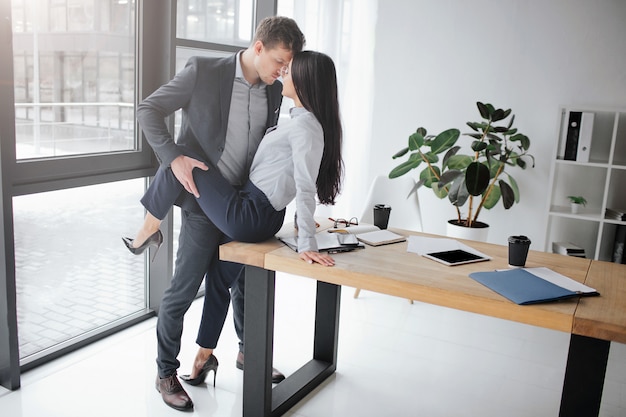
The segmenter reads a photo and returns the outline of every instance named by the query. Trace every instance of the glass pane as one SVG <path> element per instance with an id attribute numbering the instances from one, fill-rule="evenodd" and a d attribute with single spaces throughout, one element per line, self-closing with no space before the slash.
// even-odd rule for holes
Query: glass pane
<path id="1" fill-rule="evenodd" d="M 141 223 L 144 213 L 139 202 L 144 190 L 145 179 L 136 179 L 125 181 L 16 197 L 13 199 L 14 211 L 18 326 L 21 359 L 108 325 L 136 313 L 143 312 L 146 307 L 145 257 L 131 255 L 122 244 L 121 236 L 134 233 Z"/>
<path id="2" fill-rule="evenodd" d="M 254 26 L 253 18 L 254 0 L 218 0 L 209 2 L 202 0 L 177 0 L 177 37 L 180 38 L 224 44 L 229 45 L 248 46 L 252 38 Z"/>
<path id="3" fill-rule="evenodd" d="M 58 156 L 99 153 L 137 149 L 134 137 L 135 55 L 135 0 L 69 0 L 65 1 L 37 0 L 12 0 L 13 42 L 15 84 L 16 159 L 48 158 Z"/>

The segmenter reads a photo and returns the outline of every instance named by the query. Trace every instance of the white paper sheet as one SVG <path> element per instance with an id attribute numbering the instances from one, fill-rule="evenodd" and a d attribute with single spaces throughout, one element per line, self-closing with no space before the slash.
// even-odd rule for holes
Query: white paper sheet
<path id="1" fill-rule="evenodd" d="M 408 241 L 407 252 L 412 252 L 421 255 L 430 253 L 446 251 L 458 249 L 462 249 L 468 252 L 490 259 L 491 257 L 475 249 L 456 240 L 447 238 L 434 238 L 418 236 L 409 236 Z"/>
<path id="2" fill-rule="evenodd" d="M 596 290 L 570 278 L 545 267 L 536 267 L 532 268 L 524 268 L 529 272 L 543 279 L 568 290 L 579 293 L 594 293 Z"/>

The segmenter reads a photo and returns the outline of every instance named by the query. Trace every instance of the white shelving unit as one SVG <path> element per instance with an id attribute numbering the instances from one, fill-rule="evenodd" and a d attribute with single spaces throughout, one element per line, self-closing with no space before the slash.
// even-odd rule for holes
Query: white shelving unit
<path id="1" fill-rule="evenodd" d="M 614 247 L 615 233 L 619 225 L 626 225 L 626 222 L 605 218 L 605 208 L 626 209 L 626 109 L 563 108 L 561 112 L 559 143 L 555 149 L 550 177 L 550 198 L 545 247 L 545 251 L 552 252 L 552 242 L 570 242 L 585 249 L 586 257 L 611 262 Z M 592 112 L 594 117 L 588 161 L 565 160 L 562 155 L 566 138 L 570 112 Z M 587 201 L 587 207 L 582 207 L 578 214 L 572 214 L 567 195 L 583 195 Z"/>

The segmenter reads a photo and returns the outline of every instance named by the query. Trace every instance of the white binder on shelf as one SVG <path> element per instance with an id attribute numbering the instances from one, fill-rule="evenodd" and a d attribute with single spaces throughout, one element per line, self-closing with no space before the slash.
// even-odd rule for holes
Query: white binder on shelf
<path id="1" fill-rule="evenodd" d="M 588 112 L 582 112 L 582 113 L 579 131 L 578 146 L 576 157 L 576 161 L 581 162 L 589 162 L 590 151 L 591 147 L 591 142 L 593 130 L 594 118 L 594 113 Z"/>
<path id="2" fill-rule="evenodd" d="M 591 112 L 569 111 L 563 119 L 562 134 L 561 140 L 559 145 L 557 158 L 561 159 L 582 162 L 589 162 L 594 120 L 595 113 Z"/>

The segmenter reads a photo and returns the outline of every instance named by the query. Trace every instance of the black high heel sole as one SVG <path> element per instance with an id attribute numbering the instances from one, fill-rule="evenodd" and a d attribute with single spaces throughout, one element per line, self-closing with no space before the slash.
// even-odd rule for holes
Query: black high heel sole
<path id="1" fill-rule="evenodd" d="M 217 369 L 219 364 L 217 359 L 212 353 L 204 364 L 200 372 L 196 378 L 190 378 L 190 375 L 180 375 L 180 379 L 190 385 L 195 386 L 202 384 L 205 380 L 210 371 L 214 371 L 214 378 L 213 385 L 215 388 L 216 382 L 216 375 Z"/>
<path id="2" fill-rule="evenodd" d="M 154 253 L 152 257 L 153 262 L 163 242 L 163 236 L 160 230 L 158 230 L 147 238 L 142 245 L 136 248 L 132 246 L 134 239 L 126 237 L 122 237 L 122 241 L 130 252 L 135 255 L 140 255 L 146 250 L 151 247 L 155 247 Z"/>

